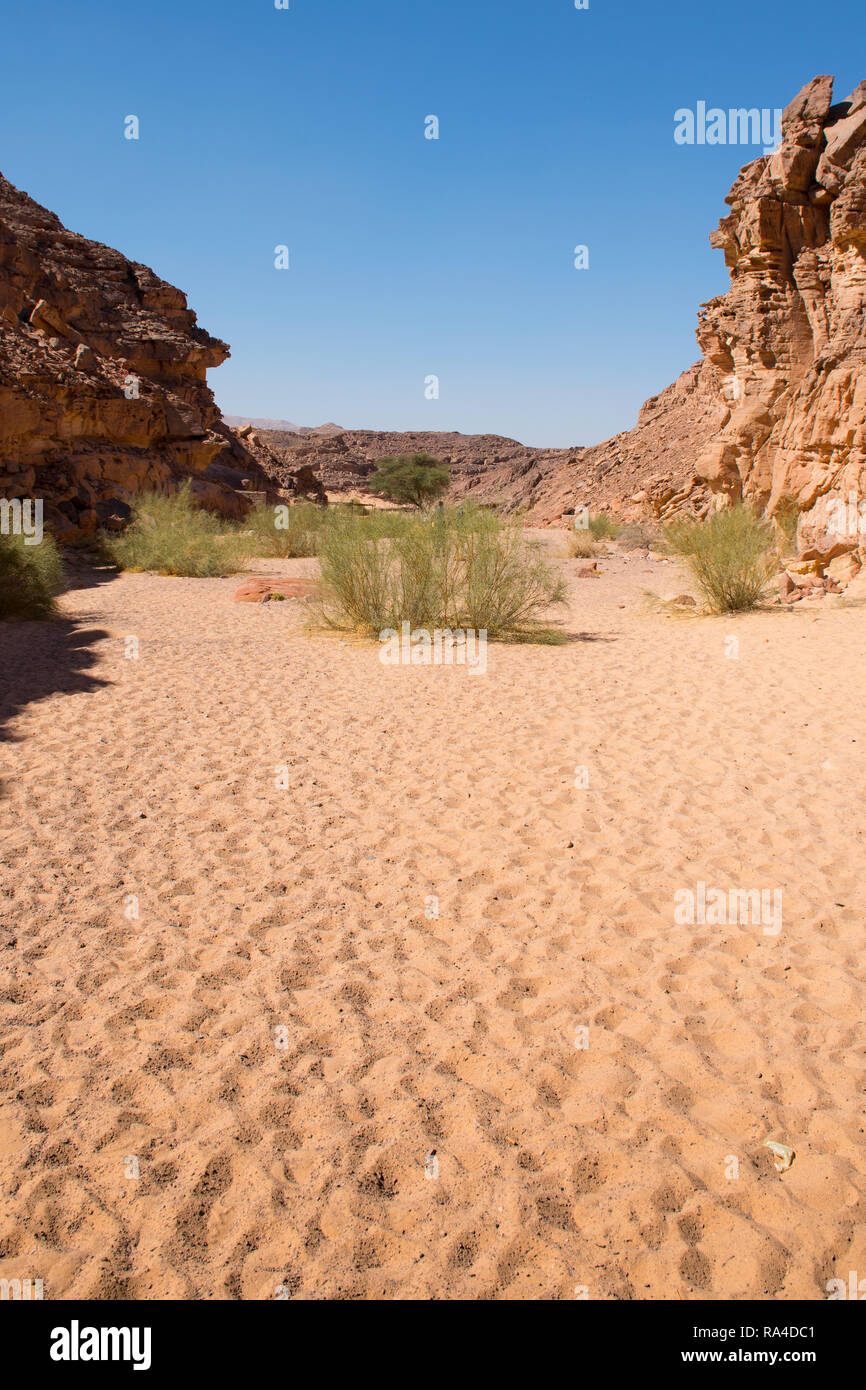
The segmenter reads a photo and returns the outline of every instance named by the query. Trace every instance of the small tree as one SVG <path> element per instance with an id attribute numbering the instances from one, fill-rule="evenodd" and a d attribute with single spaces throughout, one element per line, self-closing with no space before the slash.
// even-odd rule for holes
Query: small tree
<path id="1" fill-rule="evenodd" d="M 371 491 L 396 502 L 404 502 L 419 507 L 438 498 L 447 491 L 450 480 L 449 469 L 443 462 L 426 453 L 420 452 L 415 454 L 384 458 L 378 461 L 376 473 L 371 477 L 368 486 Z"/>

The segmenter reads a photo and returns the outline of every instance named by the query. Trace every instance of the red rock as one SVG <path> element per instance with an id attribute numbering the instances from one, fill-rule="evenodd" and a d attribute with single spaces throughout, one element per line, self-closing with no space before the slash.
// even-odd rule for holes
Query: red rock
<path id="1" fill-rule="evenodd" d="M 259 603 L 277 600 L 307 597 L 315 590 L 316 584 L 314 580 L 302 578 L 275 577 L 271 578 L 255 577 L 243 582 L 233 595 L 233 602 Z"/>

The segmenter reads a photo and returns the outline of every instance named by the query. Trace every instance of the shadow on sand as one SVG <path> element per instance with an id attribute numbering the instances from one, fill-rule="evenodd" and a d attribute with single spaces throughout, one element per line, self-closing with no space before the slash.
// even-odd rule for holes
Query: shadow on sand
<path id="1" fill-rule="evenodd" d="M 83 626 L 80 621 L 61 616 L 47 621 L 0 621 L 0 741 L 14 741 L 19 737 L 9 731 L 8 724 L 28 705 L 58 693 L 90 692 L 109 683 L 88 673 L 97 659 L 93 646 L 109 635 L 105 630 Z M 68 577 L 66 588 L 92 588 L 115 577 L 115 572 L 76 568 Z M 5 793 L 0 779 L 0 797 Z"/>

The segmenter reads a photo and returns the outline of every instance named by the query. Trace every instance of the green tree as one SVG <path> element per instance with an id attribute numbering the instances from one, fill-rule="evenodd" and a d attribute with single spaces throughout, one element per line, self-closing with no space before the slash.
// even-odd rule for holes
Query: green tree
<path id="1" fill-rule="evenodd" d="M 443 462 L 424 452 L 378 460 L 376 473 L 372 475 L 368 485 L 370 490 L 393 501 L 408 503 L 419 507 L 438 498 L 447 491 L 450 480 L 449 469 Z"/>

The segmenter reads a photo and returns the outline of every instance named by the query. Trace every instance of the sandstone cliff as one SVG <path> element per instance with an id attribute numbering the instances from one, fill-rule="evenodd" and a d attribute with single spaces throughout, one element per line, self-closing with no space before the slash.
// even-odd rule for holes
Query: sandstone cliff
<path id="1" fill-rule="evenodd" d="M 789 505 L 799 509 L 799 541 L 805 555 L 824 560 L 866 544 L 866 535 L 842 534 L 832 517 L 840 502 L 866 495 L 866 81 L 841 103 L 833 105 L 833 78 L 819 75 L 804 88 L 784 112 L 782 146 L 744 167 L 727 198 L 731 211 L 710 241 L 724 251 L 732 282 L 730 292 L 701 307 L 698 336 L 718 399 L 728 406 L 722 430 L 706 444 L 697 461 L 695 477 L 720 495 L 750 497 L 773 513 Z"/>
<path id="2" fill-rule="evenodd" d="M 833 104 L 833 78 L 821 75 L 806 85 L 784 112 L 780 148 L 745 165 L 728 196 L 731 211 L 709 240 L 724 252 L 731 276 L 731 290 L 700 307 L 697 336 L 704 358 L 642 407 L 636 427 L 588 450 L 534 458 L 514 496 L 541 522 L 555 521 L 577 500 L 627 514 L 642 511 L 664 517 L 683 510 L 701 514 L 727 500 L 750 499 L 770 514 L 798 513 L 798 540 L 803 557 L 820 565 L 849 552 L 848 574 L 866 557 L 866 81 L 842 102 Z M 482 492 L 494 491 L 498 479 L 494 468 L 476 484 Z"/>
<path id="3" fill-rule="evenodd" d="M 68 231 L 56 217 L 0 176 L 0 497 L 43 497 L 48 524 L 65 541 L 82 539 L 127 510 L 128 499 L 141 490 L 172 488 L 189 476 L 202 501 L 230 515 L 243 515 L 247 505 L 237 489 L 245 478 L 256 488 L 266 487 L 266 476 L 255 457 L 225 427 L 206 382 L 207 368 L 219 365 L 230 354 L 227 345 L 199 328 L 183 293 L 116 251 Z"/>

